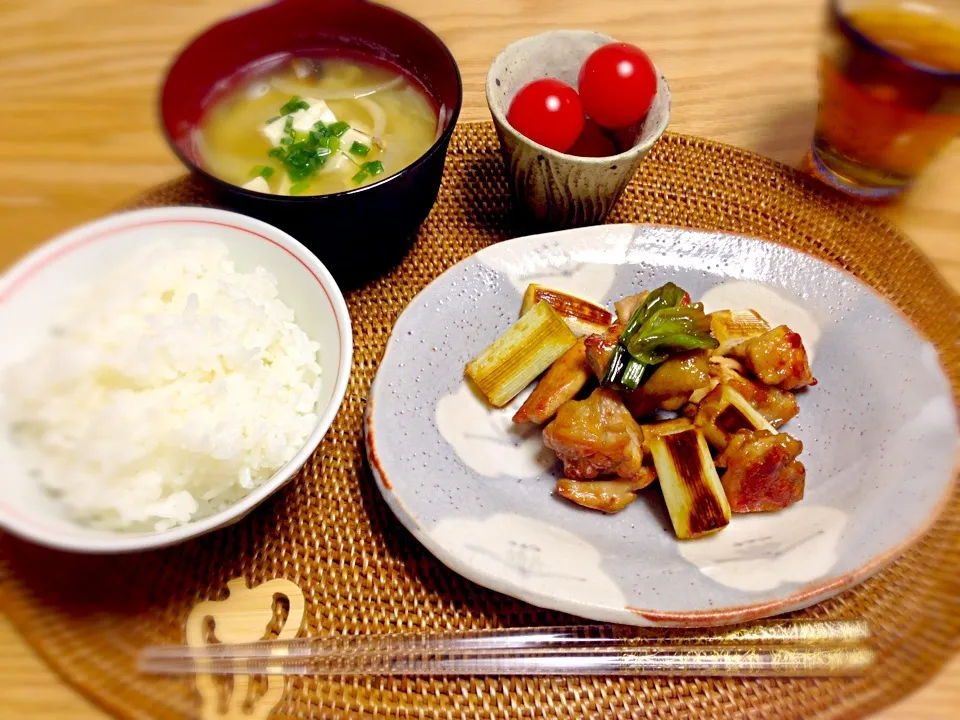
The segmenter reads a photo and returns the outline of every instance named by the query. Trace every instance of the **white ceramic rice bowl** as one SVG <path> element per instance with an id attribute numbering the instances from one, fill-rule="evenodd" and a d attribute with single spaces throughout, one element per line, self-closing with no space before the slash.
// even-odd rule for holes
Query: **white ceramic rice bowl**
<path id="1" fill-rule="evenodd" d="M 352 334 L 349 315 L 341 291 L 322 263 L 305 247 L 289 235 L 265 223 L 239 214 L 208 208 L 178 207 L 126 212 L 80 226 L 42 245 L 0 276 L 0 373 L 30 355 L 49 331 L 68 299 L 82 286 L 94 280 L 104 267 L 130 250 L 130 244 L 200 236 L 213 238 L 225 243 L 239 271 L 251 271 L 259 265 L 276 277 L 280 299 L 294 310 L 297 324 L 321 346 L 322 387 L 316 408 L 318 420 L 306 443 L 288 463 L 237 503 L 217 513 L 162 532 L 134 532 L 106 531 L 82 526 L 71 520 L 62 507 L 30 476 L 7 428 L 0 432 L 0 462 L 3 468 L 3 489 L 0 498 L 0 528 L 43 545 L 78 552 L 126 552 L 171 545 L 236 522 L 290 480 L 311 456 L 330 426 L 344 397 L 352 359 Z"/>

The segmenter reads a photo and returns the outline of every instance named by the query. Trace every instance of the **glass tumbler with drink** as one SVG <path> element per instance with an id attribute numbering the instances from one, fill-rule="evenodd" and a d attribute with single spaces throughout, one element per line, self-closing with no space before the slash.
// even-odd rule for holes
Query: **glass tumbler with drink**
<path id="1" fill-rule="evenodd" d="M 853 195 L 869 198 L 889 198 L 904 190 L 943 148 L 960 133 L 960 0 L 830 0 L 826 31 L 820 56 L 820 105 L 811 155 L 814 171 L 826 182 Z"/>

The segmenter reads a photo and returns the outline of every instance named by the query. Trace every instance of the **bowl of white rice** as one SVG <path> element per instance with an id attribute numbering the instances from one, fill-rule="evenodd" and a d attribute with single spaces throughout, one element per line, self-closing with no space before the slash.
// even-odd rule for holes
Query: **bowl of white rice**
<path id="1" fill-rule="evenodd" d="M 293 477 L 314 452 L 333 421 L 344 397 L 352 359 L 352 331 L 342 292 L 320 261 L 294 238 L 269 225 L 239 214 L 204 208 L 164 208 L 119 214 L 76 228 L 38 248 L 0 276 L 0 463 L 4 469 L 0 506 L 0 528 L 47 546 L 82 552 L 124 552 L 170 545 L 238 521 Z"/>

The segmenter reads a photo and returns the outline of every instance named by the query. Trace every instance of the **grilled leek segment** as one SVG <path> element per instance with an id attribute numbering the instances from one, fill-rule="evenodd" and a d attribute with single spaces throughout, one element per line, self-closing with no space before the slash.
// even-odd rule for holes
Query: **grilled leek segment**
<path id="1" fill-rule="evenodd" d="M 640 425 L 643 433 L 644 449 L 649 454 L 651 441 L 661 438 L 666 435 L 674 434 L 695 428 L 690 419 L 682 417 L 655 423 Z"/>
<path id="2" fill-rule="evenodd" d="M 714 352 L 719 355 L 726 355 L 735 347 L 746 341 L 759 336 L 770 330 L 768 323 L 754 310 L 721 310 L 710 314 L 710 329 L 715 339 L 719 342 L 719 346 Z"/>
<path id="3" fill-rule="evenodd" d="M 607 309 L 583 299 L 560 291 L 551 289 L 537 284 L 530 284 L 525 292 L 521 309 L 521 314 L 528 312 L 536 303 L 544 301 L 550 304 L 578 337 L 606 331 L 613 321 L 613 315 Z"/>
<path id="4" fill-rule="evenodd" d="M 649 444 L 662 491 L 676 535 L 681 539 L 695 538 L 721 529 L 730 523 L 730 508 L 704 436 L 698 429 L 693 428 L 652 438 Z"/>
<path id="5" fill-rule="evenodd" d="M 777 431 L 739 392 L 729 385 L 721 384 L 700 401 L 698 412 L 694 422 L 714 448 L 721 450 L 725 449 L 730 437 L 739 430 L 765 430 L 776 436 Z"/>
<path id="6" fill-rule="evenodd" d="M 716 377 L 711 377 L 707 385 L 694 391 L 690 396 L 687 404 L 682 410 L 682 412 L 686 412 L 686 408 L 688 408 L 692 405 L 695 409 L 698 404 L 713 390 L 721 383 Z"/>
<path id="7" fill-rule="evenodd" d="M 478 387 L 490 403 L 496 407 L 503 407 L 576 343 L 577 338 L 547 301 L 539 301 L 510 328 L 475 358 L 466 365 L 465 373 Z"/>

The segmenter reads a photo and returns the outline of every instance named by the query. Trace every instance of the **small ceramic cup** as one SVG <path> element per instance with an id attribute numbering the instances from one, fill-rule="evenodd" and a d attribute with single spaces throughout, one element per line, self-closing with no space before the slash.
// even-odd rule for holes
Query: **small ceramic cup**
<path id="1" fill-rule="evenodd" d="M 633 144 L 627 151 L 608 157 L 582 157 L 554 151 L 521 135 L 508 124 L 506 117 L 510 104 L 519 90 L 531 81 L 546 78 L 556 78 L 576 88 L 581 65 L 595 49 L 617 40 L 601 33 L 575 30 L 556 30 L 525 38 L 510 45 L 497 56 L 486 75 L 486 96 L 495 124 L 515 201 L 543 225 L 555 229 L 600 223 L 605 219 L 644 157 L 666 129 L 670 112 L 670 92 L 664 76 L 657 70 L 658 82 L 656 95 L 646 119 L 634 133 Z"/>

